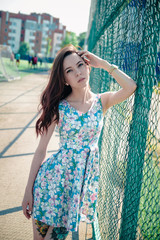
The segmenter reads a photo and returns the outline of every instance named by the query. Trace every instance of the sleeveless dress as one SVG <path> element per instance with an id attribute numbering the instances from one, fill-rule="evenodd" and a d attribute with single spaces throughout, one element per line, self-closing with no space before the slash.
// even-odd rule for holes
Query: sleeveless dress
<path id="1" fill-rule="evenodd" d="M 89 110 L 85 114 L 79 111 L 70 105 L 68 101 L 64 99 L 59 103 L 59 122 L 57 125 L 60 137 L 60 146 L 58 152 L 53 154 L 46 160 L 41 165 L 34 183 L 33 192 L 34 203 L 33 206 L 32 218 L 54 227 L 57 228 L 63 227 L 69 231 L 77 231 L 78 229 L 79 223 L 82 219 L 89 223 L 93 222 L 95 219 L 95 213 L 97 201 L 99 177 L 99 159 L 98 142 L 103 124 L 103 113 L 101 99 L 99 94 L 95 94 L 94 100 Z"/>

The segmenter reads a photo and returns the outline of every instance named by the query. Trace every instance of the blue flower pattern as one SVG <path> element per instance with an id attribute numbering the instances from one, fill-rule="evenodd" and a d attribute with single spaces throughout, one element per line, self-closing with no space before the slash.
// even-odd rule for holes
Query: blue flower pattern
<path id="1" fill-rule="evenodd" d="M 98 141 L 103 125 L 103 112 L 100 94 L 95 94 L 94 102 L 90 108 L 86 113 L 82 113 L 70 105 L 68 101 L 64 99 L 59 103 L 59 122 L 57 125 L 60 137 L 60 146 L 58 152 L 52 155 L 43 162 L 39 170 L 34 184 L 33 193 L 34 201 L 32 217 L 48 225 L 56 227 L 65 227 L 69 231 L 77 231 L 81 218 L 85 216 L 86 221 L 90 223 L 95 220 L 95 212 L 97 201 L 99 177 L 99 160 Z"/>

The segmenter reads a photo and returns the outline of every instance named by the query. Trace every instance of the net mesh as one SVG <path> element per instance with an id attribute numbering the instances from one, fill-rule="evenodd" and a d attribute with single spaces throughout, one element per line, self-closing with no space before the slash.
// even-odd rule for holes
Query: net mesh
<path id="1" fill-rule="evenodd" d="M 15 61 L 14 56 L 12 52 L 11 47 L 6 45 L 0 45 L 0 81 L 8 81 L 16 79 L 20 79 L 20 75 L 17 68 Z"/>
<path id="2" fill-rule="evenodd" d="M 93 225 L 94 231 L 94 238 L 98 240 L 111 240 L 150 239 L 155 240 L 160 239 L 160 223 L 159 219 L 160 205 L 160 183 L 159 179 L 160 175 L 160 107 L 160 31 L 160 1 L 154 0 L 135 0 L 130 1 L 114 0 L 92 0 L 90 14 L 88 33 L 88 50 L 106 60 L 118 66 L 123 71 L 133 78 L 137 84 L 137 88 L 134 94 L 124 101 L 108 109 L 104 119 L 104 125 L 99 143 L 100 151 L 100 176 L 98 200 L 97 215 L 97 219 Z M 97 69 L 93 68 L 90 77 L 90 85 L 93 92 L 118 91 L 121 87 L 104 69 Z"/>

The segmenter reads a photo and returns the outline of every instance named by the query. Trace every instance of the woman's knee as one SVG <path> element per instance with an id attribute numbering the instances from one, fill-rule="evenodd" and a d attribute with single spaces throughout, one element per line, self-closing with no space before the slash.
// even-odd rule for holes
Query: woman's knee
<path id="1" fill-rule="evenodd" d="M 33 230 L 34 240 L 44 240 L 46 235 L 47 235 L 48 230 L 50 226 L 49 226 L 44 223 L 34 219 L 32 219 L 33 226 Z"/>

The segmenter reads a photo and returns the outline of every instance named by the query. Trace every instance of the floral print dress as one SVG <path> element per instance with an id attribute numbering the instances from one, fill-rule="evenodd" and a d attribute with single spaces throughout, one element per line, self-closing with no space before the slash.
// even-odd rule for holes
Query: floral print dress
<path id="1" fill-rule="evenodd" d="M 34 185 L 33 191 L 34 201 L 32 217 L 48 225 L 56 227 L 64 227 L 69 231 L 77 231 L 79 223 L 85 215 L 85 221 L 92 223 L 95 219 L 95 212 L 97 200 L 99 177 L 99 159 L 98 142 L 103 124 L 103 112 L 100 94 L 95 94 L 93 103 L 89 110 L 85 114 L 79 111 L 70 105 L 68 101 L 64 99 L 59 103 L 59 122 L 57 126 L 59 131 L 60 139 L 60 146 L 58 152 L 52 155 L 46 160 L 42 164 L 38 172 Z"/>

